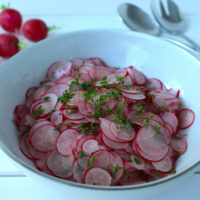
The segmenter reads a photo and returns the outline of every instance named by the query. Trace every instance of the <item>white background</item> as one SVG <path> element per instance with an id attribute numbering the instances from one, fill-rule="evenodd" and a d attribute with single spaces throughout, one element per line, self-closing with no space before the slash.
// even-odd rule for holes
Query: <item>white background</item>
<path id="1" fill-rule="evenodd" d="M 131 2 L 141 7 L 150 14 L 150 0 L 134 0 L 130 1 L 118 0 L 32 0 L 9 0 L 11 1 L 1 0 L 0 4 L 6 4 L 11 3 L 11 7 L 18 9 L 22 14 L 24 18 L 24 21 L 30 18 L 41 18 L 46 22 L 48 26 L 56 25 L 62 28 L 49 34 L 49 37 L 64 32 L 75 30 L 93 28 L 114 28 L 127 29 L 120 19 L 117 14 L 117 8 L 120 3 L 125 2 Z M 30 178 L 23 175 L 23 172 L 18 171 L 8 159 L 6 155 L 0 150 L 0 200 L 36 200 L 51 200 L 58 199 L 58 194 L 54 191 L 50 191 L 45 187 L 35 182 Z M 169 200 L 167 199 L 176 200 L 189 200 L 187 199 L 196 200 L 200 200 L 200 175 L 192 175 L 188 181 L 165 193 L 160 197 L 153 198 L 156 200 Z M 188 22 L 188 28 L 186 34 L 200 44 L 200 0 L 176 0 L 177 3 L 183 11 Z M 67 197 L 62 197 L 58 200 L 67 199 Z M 95 196 L 90 198 L 95 200 Z M 1 28 L 0 32 L 2 32 Z"/>

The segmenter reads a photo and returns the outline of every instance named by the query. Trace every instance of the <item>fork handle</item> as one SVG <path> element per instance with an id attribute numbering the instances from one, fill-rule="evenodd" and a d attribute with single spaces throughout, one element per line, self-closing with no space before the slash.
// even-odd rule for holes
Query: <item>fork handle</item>
<path id="1" fill-rule="evenodd" d="M 200 52 L 200 46 L 190 38 L 188 36 L 181 34 L 182 35 L 178 35 L 180 36 L 192 45 L 191 48 L 198 52 L 199 54 Z"/>

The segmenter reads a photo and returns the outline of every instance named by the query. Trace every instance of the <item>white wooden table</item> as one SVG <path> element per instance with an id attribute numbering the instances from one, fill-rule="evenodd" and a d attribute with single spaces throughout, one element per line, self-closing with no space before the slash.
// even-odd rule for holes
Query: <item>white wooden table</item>
<path id="1" fill-rule="evenodd" d="M 24 20 L 31 18 L 42 18 L 49 26 L 56 25 L 62 28 L 49 34 L 49 37 L 64 32 L 75 30 L 95 28 L 114 28 L 127 29 L 117 15 L 117 6 L 123 2 L 131 2 L 141 7 L 145 10 L 150 13 L 150 0 L 134 0 L 130 1 L 124 0 L 58 0 L 36 0 L 32 1 L 22 0 L 10 0 L 11 6 L 19 10 L 23 14 Z M 35 182 L 30 178 L 26 176 L 15 167 L 4 153 L 0 149 L 0 200 L 44 200 L 67 199 L 67 197 L 62 196 L 54 191 L 50 191 L 45 187 Z M 156 200 L 169 200 L 167 199 L 176 200 L 189 200 L 187 199 L 196 200 L 200 200 L 200 175 L 192 175 L 188 181 L 177 186 L 170 191 L 168 191 L 161 196 L 153 198 Z M 200 0 L 176 0 L 177 3 L 185 13 L 186 18 L 188 21 L 188 29 L 186 34 L 200 44 Z M 0 4 L 2 3 L 7 4 L 8 0 L 1 0 Z M 95 200 L 95 197 L 90 197 L 94 200 Z M 2 32 L 1 28 L 0 32 Z"/>

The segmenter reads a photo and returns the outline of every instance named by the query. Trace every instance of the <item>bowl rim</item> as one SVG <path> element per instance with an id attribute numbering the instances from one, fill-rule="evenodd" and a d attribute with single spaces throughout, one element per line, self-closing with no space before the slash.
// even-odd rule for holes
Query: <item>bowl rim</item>
<path id="1" fill-rule="evenodd" d="M 0 140 L 0 148 L 13 160 L 17 163 L 21 165 L 28 170 L 50 180 L 61 183 L 66 185 L 78 187 L 83 189 L 104 190 L 130 190 L 146 188 L 148 187 L 160 185 L 175 179 L 189 172 L 190 172 L 196 168 L 200 165 L 200 160 L 195 163 L 190 167 L 176 174 L 168 176 L 167 177 L 145 183 L 133 185 L 121 186 L 101 186 L 91 185 L 75 182 L 49 175 L 40 171 L 35 168 L 33 168 L 27 164 L 10 151 Z M 166 40 L 150 35 L 143 33 L 134 32 L 129 30 L 120 29 L 112 28 L 97 28 L 93 29 L 87 29 L 72 31 L 60 34 L 56 36 L 51 37 L 41 41 L 27 48 L 25 51 L 29 51 L 29 49 L 37 48 L 44 45 L 47 43 L 51 42 L 60 38 L 65 37 L 76 34 L 98 32 L 106 33 L 104 32 L 127 34 L 132 36 L 141 37 L 152 39 L 169 44 L 174 47 L 180 49 L 185 53 L 191 56 L 195 59 L 200 62 L 200 59 L 197 59 L 197 57 L 193 55 L 184 49 L 177 45 Z M 16 57 L 21 57 L 19 56 L 23 55 L 24 51 L 20 51 L 17 55 L 14 56 L 1 66 L 0 71 L 4 69 L 8 65 L 14 61 Z"/>

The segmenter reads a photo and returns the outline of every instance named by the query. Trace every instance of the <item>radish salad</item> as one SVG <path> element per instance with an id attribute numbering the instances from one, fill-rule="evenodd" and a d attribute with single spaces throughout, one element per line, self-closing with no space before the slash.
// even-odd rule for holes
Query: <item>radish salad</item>
<path id="1" fill-rule="evenodd" d="M 19 131 L 20 143 L 20 148 L 23 154 L 34 163 L 36 168 L 43 172 L 63 179 L 86 184 L 109 186 L 117 185 L 119 186 L 144 183 L 165 177 L 176 172 L 176 162 L 179 157 L 187 151 L 187 135 L 182 133 L 181 130 L 188 128 L 193 124 L 195 117 L 194 112 L 190 109 L 186 108 L 182 108 L 179 96 L 181 92 L 168 89 L 159 79 L 153 78 L 148 78 L 141 72 L 132 66 L 121 69 L 107 66 L 102 59 L 95 57 L 86 59 L 76 58 L 69 61 L 59 61 L 52 64 L 48 69 L 46 79 L 40 83 L 40 85 L 29 88 L 26 92 L 26 99 L 24 104 L 17 105 L 14 111 L 13 121 Z"/>

